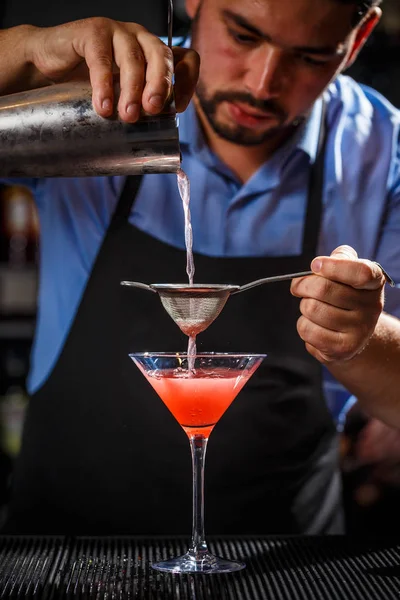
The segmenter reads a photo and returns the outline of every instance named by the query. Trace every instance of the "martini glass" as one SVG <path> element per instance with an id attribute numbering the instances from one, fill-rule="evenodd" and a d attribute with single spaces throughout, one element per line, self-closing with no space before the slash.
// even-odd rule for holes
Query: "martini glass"
<path id="1" fill-rule="evenodd" d="M 246 564 L 214 556 L 209 552 L 205 538 L 204 527 L 204 463 L 208 439 L 214 427 L 228 407 L 261 363 L 265 356 L 259 354 L 207 353 L 197 354 L 192 367 L 193 357 L 190 356 L 190 369 L 186 353 L 137 353 L 129 355 L 187 434 L 189 439 L 192 455 L 193 477 L 193 506 L 192 539 L 188 552 L 182 556 L 152 564 L 153 568 L 160 571 L 179 573 L 223 573 L 236 571 L 244 568 Z"/>

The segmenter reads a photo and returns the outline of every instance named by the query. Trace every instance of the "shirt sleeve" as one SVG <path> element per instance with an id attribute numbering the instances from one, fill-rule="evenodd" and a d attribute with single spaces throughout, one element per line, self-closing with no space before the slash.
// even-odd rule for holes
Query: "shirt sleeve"
<path id="1" fill-rule="evenodd" d="M 392 288 L 386 284 L 385 295 L 385 304 L 384 311 L 400 318 L 400 135 L 397 133 L 393 151 L 394 158 L 389 176 L 389 190 L 386 208 L 382 223 L 382 229 L 376 255 L 376 259 L 387 271 L 395 282 L 397 287 Z"/>
<path id="2" fill-rule="evenodd" d="M 393 136 L 392 156 L 387 181 L 387 194 L 385 200 L 385 208 L 380 223 L 380 228 L 375 248 L 376 248 L 373 259 L 380 263 L 390 275 L 397 285 L 393 288 L 386 284 L 385 289 L 385 302 L 384 311 L 400 319 L 400 122 Z M 338 383 L 324 366 L 323 371 L 323 380 L 325 397 L 327 405 L 339 430 L 342 428 L 347 413 L 357 399 L 348 392 L 340 383 Z"/>

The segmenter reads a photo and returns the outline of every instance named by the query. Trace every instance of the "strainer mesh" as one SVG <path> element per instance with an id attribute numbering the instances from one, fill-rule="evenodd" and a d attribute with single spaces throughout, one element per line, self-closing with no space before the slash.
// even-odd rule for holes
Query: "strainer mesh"
<path id="1" fill-rule="evenodd" d="M 229 291 L 208 292 L 203 294 L 199 293 L 173 292 L 159 291 L 161 301 L 165 309 L 174 321 L 187 336 L 195 336 L 207 329 L 212 322 L 216 319 L 222 310 L 230 294 Z"/>

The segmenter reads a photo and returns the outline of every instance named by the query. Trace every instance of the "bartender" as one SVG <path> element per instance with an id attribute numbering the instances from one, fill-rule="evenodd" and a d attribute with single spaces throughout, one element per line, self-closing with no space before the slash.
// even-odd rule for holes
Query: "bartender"
<path id="1" fill-rule="evenodd" d="M 340 74 L 353 61 L 379 19 L 378 1 L 304 0 L 187 0 L 187 10 L 192 20 L 191 45 L 202 57 L 196 94 L 186 109 L 197 77 L 198 60 L 193 50 L 169 49 L 140 25 L 95 18 L 45 29 L 23 26 L 1 32 L 2 62 L 0 89 L 5 93 L 77 77 L 90 77 L 95 108 L 104 118 L 112 114 L 112 71 L 119 69 L 122 90 L 117 109 L 123 120 L 135 122 L 141 108 L 156 115 L 170 94 L 175 59 L 175 95 L 181 114 L 179 126 L 183 168 L 192 182 L 191 206 L 197 281 L 243 283 L 260 277 L 312 269 L 314 275 L 287 283 L 264 286 L 232 298 L 214 324 L 198 338 L 199 350 L 267 352 L 267 358 L 216 427 L 209 445 L 206 484 L 207 505 L 206 528 L 211 533 L 339 533 L 343 529 L 336 432 L 323 395 L 323 364 L 373 415 L 400 423 L 394 396 L 382 394 L 382 383 L 393 380 L 393 362 L 400 346 L 400 326 L 397 318 L 383 312 L 385 278 L 378 262 L 400 281 L 400 240 L 398 135 L 400 113 L 377 93 Z M 137 177 L 109 177 L 18 180 L 32 190 L 38 209 L 41 231 L 39 312 L 29 382 L 31 395 L 20 454 L 14 476 L 7 531 L 28 533 L 179 534 L 190 530 L 190 461 L 186 436 L 127 356 L 130 351 L 183 350 L 187 340 L 165 313 L 156 297 L 120 287 L 120 281 L 177 282 L 184 280 L 185 251 L 182 207 L 174 174 Z M 394 316 L 400 312 L 398 290 L 388 290 L 385 309 Z"/>

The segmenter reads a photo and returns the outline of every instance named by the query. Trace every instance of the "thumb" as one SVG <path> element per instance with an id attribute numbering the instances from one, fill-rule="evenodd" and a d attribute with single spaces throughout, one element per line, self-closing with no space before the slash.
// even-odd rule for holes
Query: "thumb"
<path id="1" fill-rule="evenodd" d="M 341 258 L 349 260 L 355 260 L 359 257 L 358 256 L 357 252 L 351 247 L 347 245 L 342 245 L 333 250 L 333 251 L 330 256 L 333 257 L 337 258 Z"/>
<path id="2" fill-rule="evenodd" d="M 194 93 L 199 74 L 200 62 L 199 55 L 194 50 L 175 47 L 173 49 L 175 65 L 175 81 L 174 88 L 176 108 L 177 112 L 183 112 L 187 107 Z"/>
<path id="3" fill-rule="evenodd" d="M 356 289 L 365 289 L 372 290 L 379 289 L 384 284 L 384 275 L 381 268 L 377 263 L 364 259 L 359 259 L 356 251 L 351 246 L 343 245 L 338 247 L 328 256 L 317 257 L 312 261 L 311 266 L 313 272 L 326 278 L 352 287 Z"/>

